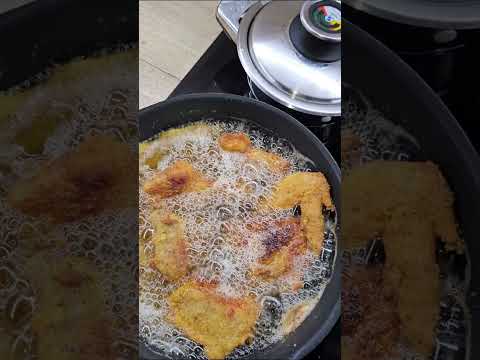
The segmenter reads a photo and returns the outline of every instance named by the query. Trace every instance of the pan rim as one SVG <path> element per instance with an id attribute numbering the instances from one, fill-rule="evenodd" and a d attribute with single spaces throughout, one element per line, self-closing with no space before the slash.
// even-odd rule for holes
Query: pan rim
<path id="1" fill-rule="evenodd" d="M 437 126 L 441 128 L 441 132 L 447 134 L 452 143 L 452 151 L 462 162 L 469 178 L 471 188 L 480 189 L 480 155 L 475 149 L 467 135 L 445 103 L 415 70 L 399 56 L 371 34 L 351 21 L 344 20 L 346 24 L 343 30 L 345 38 L 351 37 L 355 39 L 355 48 L 361 47 L 365 53 L 371 52 L 375 48 L 375 59 L 381 59 L 381 65 L 397 71 L 391 73 L 392 80 L 402 79 L 397 84 L 403 84 L 406 91 L 410 90 L 415 96 L 415 100 L 421 105 L 423 113 L 428 113 L 430 117 L 435 119 Z M 472 310 L 479 314 L 475 311 L 478 306 L 478 281 L 474 284 L 472 274 L 478 273 L 478 267 L 471 260 L 469 244 L 467 241 L 466 253 L 468 258 L 465 270 L 465 281 L 466 285 L 465 292 L 466 299 L 470 306 L 467 327 L 465 355 L 466 360 L 471 359 L 473 354 L 479 351 L 474 347 L 472 337 L 474 324 Z M 472 194 L 472 202 L 480 198 L 479 194 Z M 443 175 L 452 175 L 445 171 Z M 398 74 L 402 74 L 401 78 Z"/>

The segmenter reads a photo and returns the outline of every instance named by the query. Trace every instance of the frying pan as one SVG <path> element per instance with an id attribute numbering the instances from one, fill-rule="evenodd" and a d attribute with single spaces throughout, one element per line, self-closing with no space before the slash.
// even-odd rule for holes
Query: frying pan
<path id="1" fill-rule="evenodd" d="M 88 56 L 97 53 L 116 49 L 120 47 L 133 45 L 138 42 L 138 1 L 89 1 L 67 0 L 34 0 L 36 1 L 4 13 L 0 14 L 1 49 L 0 54 L 0 92 L 22 83 L 43 72 L 52 65 L 67 62 L 79 56 Z M 127 341 L 124 347 L 126 357 L 129 353 L 131 344 Z M 9 357 L 2 348 L 0 359 Z M 76 343 L 77 339 L 71 338 L 72 343 Z M 136 168 L 136 164 L 132 164 L 133 172 Z M 136 237 L 131 240 L 136 244 Z M 137 341 L 135 336 L 131 342 Z"/>
<path id="2" fill-rule="evenodd" d="M 471 260 L 466 270 L 465 279 L 470 283 L 467 293 L 467 300 L 471 314 L 470 342 L 467 340 L 466 359 L 480 359 L 480 343 L 477 341 L 480 323 L 480 280 L 478 276 L 480 269 L 480 264 L 472 259 L 478 256 L 480 249 L 478 238 L 478 217 L 480 213 L 480 160 L 469 140 L 455 119 L 440 99 L 412 69 L 397 56 L 367 33 L 350 23 L 346 22 L 343 32 L 343 57 L 342 80 L 353 88 L 359 90 L 378 108 L 383 112 L 388 119 L 404 128 L 417 139 L 425 156 L 439 165 L 455 195 L 457 217 Z"/>
<path id="3" fill-rule="evenodd" d="M 0 34 L 9 36 L 2 36 L 2 50 L 0 54 L 0 90 L 4 90 L 19 84 L 56 63 L 63 63 L 79 56 L 88 56 L 102 50 L 114 49 L 121 46 L 138 42 L 138 3 L 133 1 L 116 2 L 104 1 L 52 0 L 37 0 L 0 15 Z"/>
<path id="4" fill-rule="evenodd" d="M 340 169 L 328 151 L 315 135 L 299 122 L 289 115 L 280 110 L 265 103 L 239 96 L 227 94 L 210 94 L 206 93 L 178 96 L 161 103 L 153 105 L 140 111 L 139 118 L 140 139 L 145 140 L 168 128 L 175 127 L 194 121 L 205 119 L 224 121 L 246 120 L 250 123 L 271 131 L 280 137 L 288 140 L 303 154 L 313 161 L 317 171 L 323 172 L 330 184 L 333 198 L 339 217 L 340 205 Z M 286 339 L 271 346 L 261 353 L 257 353 L 246 359 L 301 359 L 320 343 L 336 323 L 340 315 L 340 296 L 341 292 L 340 273 L 340 257 L 336 255 L 332 276 L 319 302 L 311 314 L 296 331 L 289 335 Z M 144 359 L 162 359 L 150 350 L 144 344 L 140 344 L 140 357 Z M 337 255 L 340 249 L 337 239 Z"/>
<path id="5" fill-rule="evenodd" d="M 357 9 L 378 17 L 415 26 L 445 29 L 469 29 L 478 28 L 480 24 L 480 3 L 475 0 L 454 0 L 392 0 L 388 1 L 378 0 L 344 0 L 344 3 Z"/>

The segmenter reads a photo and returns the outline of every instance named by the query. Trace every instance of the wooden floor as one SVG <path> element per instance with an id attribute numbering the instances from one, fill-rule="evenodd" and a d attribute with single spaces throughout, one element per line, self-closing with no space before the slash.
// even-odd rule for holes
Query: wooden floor
<path id="1" fill-rule="evenodd" d="M 140 108 L 142 108 L 165 99 L 218 35 L 221 29 L 216 20 L 215 13 L 218 1 L 163 1 L 149 1 L 145 0 L 139 2 L 139 27 L 140 47 L 139 74 Z"/>

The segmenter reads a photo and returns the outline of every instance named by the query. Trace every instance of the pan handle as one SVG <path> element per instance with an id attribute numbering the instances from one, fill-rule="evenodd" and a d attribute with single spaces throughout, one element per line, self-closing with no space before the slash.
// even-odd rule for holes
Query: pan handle
<path id="1" fill-rule="evenodd" d="M 253 5 L 257 3 L 265 3 L 269 1 L 249 0 L 221 0 L 218 5 L 216 15 L 217 20 L 223 29 L 225 31 L 232 41 L 237 42 L 237 36 L 239 29 L 241 19 L 247 10 Z"/>

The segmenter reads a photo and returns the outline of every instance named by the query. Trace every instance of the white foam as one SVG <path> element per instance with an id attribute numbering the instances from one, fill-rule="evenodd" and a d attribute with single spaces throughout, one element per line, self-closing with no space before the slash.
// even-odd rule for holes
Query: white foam
<path id="1" fill-rule="evenodd" d="M 218 144 L 218 136 L 225 132 L 244 132 L 248 134 L 254 147 L 279 154 L 291 164 L 290 173 L 296 171 L 308 171 L 311 161 L 298 152 L 286 140 L 273 138 L 271 134 L 250 127 L 245 122 L 199 122 L 194 125 L 207 126 L 209 131 L 193 130 L 172 138 L 157 137 L 151 140 L 140 165 L 140 217 L 145 220 L 158 204 L 143 191 L 143 183 L 157 172 L 165 169 L 180 159 L 188 161 L 197 170 L 214 182 L 213 188 L 200 192 L 185 193 L 160 201 L 163 211 L 174 213 L 182 219 L 185 225 L 185 236 L 188 242 L 188 254 L 190 263 L 194 268 L 192 276 L 201 281 L 218 283 L 217 291 L 228 297 L 241 297 L 253 293 L 259 302 L 263 297 L 275 294 L 286 308 L 319 294 L 328 280 L 321 273 L 326 264 L 310 266 L 314 261 L 313 255 L 299 256 L 295 261 L 294 268 L 311 280 L 311 288 L 289 293 L 285 298 L 278 294 L 278 289 L 291 287 L 294 277 L 286 276 L 274 284 L 252 276 L 251 270 L 266 251 L 262 238 L 262 234 L 249 228 L 248 224 L 257 223 L 270 224 L 274 221 L 294 216 L 294 210 L 278 210 L 260 211 L 259 202 L 271 194 L 274 187 L 283 175 L 272 171 L 258 163 L 249 161 L 245 155 L 222 150 Z M 151 318 L 157 319 L 168 312 L 168 306 L 164 298 L 160 303 L 160 308 L 153 317 L 150 310 L 140 314 L 140 324 L 147 330 L 139 333 L 149 345 L 160 344 L 165 354 L 171 353 L 173 348 L 200 359 L 204 359 L 203 354 L 193 354 L 193 349 L 198 349 L 189 342 L 178 344 L 177 338 L 182 334 L 173 335 L 174 330 L 165 319 L 152 326 Z M 257 326 L 257 333 L 253 344 L 237 349 L 230 357 L 234 358 L 263 349 L 280 338 L 279 319 L 271 320 L 267 311 L 263 311 Z M 172 289 L 160 286 L 158 281 L 141 277 L 142 299 L 148 299 L 161 288 L 163 294 L 168 295 Z M 157 165 L 157 169 L 152 169 L 144 164 L 145 159 L 150 157 L 160 149 L 167 152 Z M 140 234 L 154 230 L 148 221 L 141 221 Z"/>
<path id="2" fill-rule="evenodd" d="M 91 133 L 113 134 L 117 139 L 125 140 L 136 152 L 138 144 L 136 136 L 129 135 L 131 130 L 137 127 L 138 93 L 130 91 L 138 87 L 137 67 L 133 64 L 130 68 L 112 65 L 108 72 L 86 74 L 78 81 L 53 85 L 46 82 L 45 86 L 32 88 L 28 99 L 2 129 L 2 141 L 12 141 L 19 130 L 29 125 L 36 115 L 55 113 L 61 110 L 71 112 L 71 116 L 58 126 L 47 140 L 41 154 L 28 154 L 19 146 L 11 144 L 10 151 L 2 153 L 1 161 L 12 166 L 10 171 L 2 172 L 0 208 L 0 238 L 2 242 L 0 249 L 1 262 L 7 264 L 15 275 L 17 287 L 0 294 L 0 313 L 6 311 L 9 305 L 22 298 L 35 299 L 31 286 L 25 278 L 23 267 L 27 260 L 25 250 L 28 246 L 22 238 L 21 232 L 30 227 L 36 238 L 57 238 L 65 241 L 65 246 L 50 251 L 51 257 L 80 256 L 90 259 L 96 266 L 104 280 L 103 288 L 106 293 L 106 310 L 125 325 L 114 334 L 115 340 L 132 339 L 132 334 L 136 333 L 138 324 L 133 317 L 138 306 L 137 292 L 138 284 L 135 275 L 137 268 L 137 246 L 130 241 L 137 236 L 136 209 L 126 209 L 106 212 L 100 215 L 69 224 L 46 227 L 45 222 L 22 214 L 12 209 L 5 201 L 4 194 L 18 178 L 25 178 L 37 171 L 45 162 L 72 150 Z M 19 330 L 18 341 L 25 343 L 27 352 L 31 349 L 31 331 L 29 322 L 25 329 Z M 49 74 L 43 74 L 21 85 L 22 89 L 48 79 Z M 19 88 L 7 92 L 14 95 Z M 56 72 L 54 67 L 49 73 Z"/>
<path id="3" fill-rule="evenodd" d="M 401 126 L 390 121 L 385 114 L 380 111 L 362 94 L 357 93 L 348 100 L 343 100 L 343 108 L 342 131 L 348 131 L 359 137 L 361 143 L 360 152 L 360 165 L 375 160 L 417 161 L 422 154 L 420 146 L 417 140 Z M 437 326 L 437 351 L 441 346 L 443 350 L 434 355 L 435 359 L 455 358 L 454 351 L 450 350 L 444 351 L 448 347 L 438 345 L 438 339 L 442 338 L 444 342 L 452 344 L 459 349 L 463 348 L 465 321 L 467 311 L 463 305 L 465 301 L 465 283 L 457 278 L 455 274 L 442 274 L 442 286 L 441 305 L 444 309 L 444 314 Z M 365 256 L 368 250 L 363 248 L 343 253 L 344 260 L 342 266 L 343 276 L 352 277 L 351 272 L 355 270 L 355 266 L 361 266 L 365 264 Z M 426 359 L 426 357 L 415 353 L 410 347 L 404 344 L 395 344 L 399 351 L 392 359 L 399 360 Z M 358 313 L 363 306 L 359 301 L 349 301 L 342 304 L 344 314 L 350 315 Z M 341 169 L 344 174 L 350 170 L 352 164 L 344 162 Z M 452 322 L 454 330 L 451 334 L 444 331 L 448 326 L 448 320 Z M 452 312 L 455 307 L 459 309 L 457 315 Z"/>

